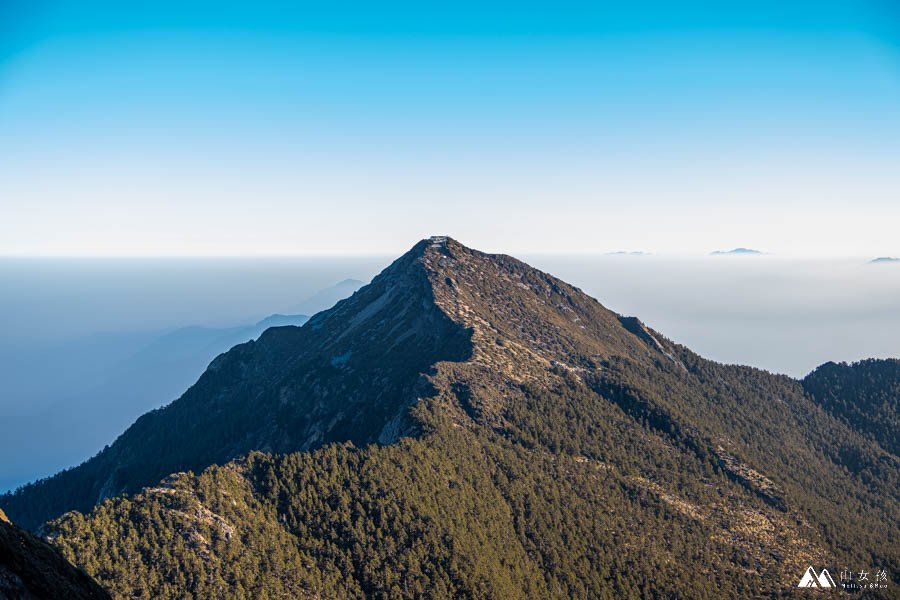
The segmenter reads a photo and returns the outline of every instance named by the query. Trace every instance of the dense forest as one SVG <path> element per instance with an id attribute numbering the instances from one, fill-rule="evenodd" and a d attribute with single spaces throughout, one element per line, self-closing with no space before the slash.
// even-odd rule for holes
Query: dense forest
<path id="1" fill-rule="evenodd" d="M 214 597 L 531 598 L 640 598 L 649 587 L 658 586 L 680 597 L 709 598 L 747 596 L 760 589 L 778 589 L 783 584 L 775 562 L 764 557 L 765 573 L 750 576 L 761 565 L 753 550 L 754 536 L 772 533 L 747 529 L 743 543 L 732 545 L 716 521 L 738 516 L 690 514 L 706 510 L 663 498 L 658 482 L 645 482 L 591 461 L 489 440 L 466 430 L 420 440 L 406 440 L 391 446 L 360 449 L 335 444 L 313 453 L 280 455 L 253 454 L 244 462 L 209 469 L 201 475 L 182 474 L 133 498 L 105 502 L 88 517 L 73 512 L 53 524 L 51 538 L 117 596 L 147 598 Z M 765 523 L 766 508 L 747 497 L 747 506 Z"/>
<path id="2" fill-rule="evenodd" d="M 870 359 L 851 364 L 830 362 L 822 365 L 802 380 L 803 386 L 826 411 L 851 426 L 864 433 L 896 456 L 900 456 L 900 381 L 900 359 L 880 360 Z"/>
<path id="3" fill-rule="evenodd" d="M 182 399 L 141 419 L 93 461 L 0 499 L 10 515 L 40 529 L 70 560 L 82 567 L 119 598 L 403 598 L 714 598 L 788 595 L 807 568 L 887 570 L 892 588 L 869 593 L 888 598 L 900 582 L 900 461 L 885 437 L 833 409 L 820 388 L 752 368 L 716 364 L 665 338 L 636 319 L 618 316 L 573 287 L 507 256 L 481 254 L 448 239 L 424 240 L 353 297 L 298 328 L 278 328 L 219 357 Z M 845 379 L 842 396 L 882 407 L 881 390 L 897 389 L 897 372 L 875 365 L 863 379 Z M 896 420 L 896 404 L 887 403 L 887 417 Z"/>

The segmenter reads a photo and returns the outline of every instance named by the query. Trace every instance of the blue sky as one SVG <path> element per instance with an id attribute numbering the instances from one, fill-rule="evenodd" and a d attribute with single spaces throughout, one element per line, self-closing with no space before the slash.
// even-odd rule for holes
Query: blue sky
<path id="1" fill-rule="evenodd" d="M 445 232 L 480 248 L 510 252 L 600 252 L 623 249 L 685 255 L 734 246 L 758 247 L 782 255 L 900 255 L 900 8 L 890 1 L 750 2 L 519 2 L 387 3 L 57 2 L 0 0 L 0 255 L 245 255 L 397 253 L 425 235 Z"/>

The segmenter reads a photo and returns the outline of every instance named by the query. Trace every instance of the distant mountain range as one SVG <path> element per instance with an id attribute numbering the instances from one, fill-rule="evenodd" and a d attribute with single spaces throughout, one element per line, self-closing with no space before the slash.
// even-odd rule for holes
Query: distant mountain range
<path id="1" fill-rule="evenodd" d="M 339 301 L 351 295 L 366 284 L 364 282 L 356 279 L 345 279 L 330 287 L 322 290 L 300 303 L 291 306 L 287 309 L 291 313 L 309 315 L 313 315 L 325 309 L 333 306 Z"/>
<path id="2" fill-rule="evenodd" d="M 900 463 L 895 446 L 897 360 L 825 365 L 802 381 L 752 368 L 709 361 L 632 318 L 614 313 L 575 287 L 509 256 L 481 253 L 444 236 L 422 240 L 356 293 L 298 327 L 275 327 L 217 357 L 178 400 L 142 416 L 98 455 L 78 466 L 0 498 L 0 505 L 17 524 L 37 531 L 117 598 L 246 597 L 333 598 L 739 598 L 788 596 L 809 568 L 887 570 L 889 586 L 866 597 L 894 597 L 900 578 Z"/>
<path id="3" fill-rule="evenodd" d="M 868 262 L 873 264 L 894 263 L 900 263 L 900 258 L 892 257 L 878 257 Z"/>

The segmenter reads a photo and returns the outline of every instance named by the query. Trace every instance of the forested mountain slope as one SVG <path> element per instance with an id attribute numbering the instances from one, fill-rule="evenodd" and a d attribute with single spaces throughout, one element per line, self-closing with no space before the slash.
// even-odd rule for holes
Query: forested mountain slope
<path id="1" fill-rule="evenodd" d="M 900 456 L 900 359 L 870 359 L 851 364 L 830 362 L 822 365 L 803 379 L 803 386 L 824 409 L 847 424 L 863 432 L 896 456 Z"/>
<path id="2" fill-rule="evenodd" d="M 359 292 L 299 328 L 277 328 L 220 356 L 181 400 L 141 418 L 108 449 L 84 465 L 1 499 L 0 505 L 32 526 L 76 508 L 46 527 L 56 545 L 120 597 L 181 597 L 186 591 L 206 597 L 583 597 L 738 597 L 784 595 L 809 566 L 883 568 L 896 579 L 900 572 L 898 458 L 849 423 L 832 415 L 809 396 L 798 381 L 746 367 L 713 364 L 631 318 L 617 316 L 578 289 L 507 256 L 482 254 L 445 237 L 423 240 Z"/>

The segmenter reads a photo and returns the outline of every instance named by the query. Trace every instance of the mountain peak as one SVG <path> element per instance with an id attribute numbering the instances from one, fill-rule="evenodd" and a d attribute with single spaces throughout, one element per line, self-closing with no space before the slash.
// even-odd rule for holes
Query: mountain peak
<path id="1" fill-rule="evenodd" d="M 455 240 L 445 235 L 438 235 L 427 238 L 427 241 L 431 243 L 432 246 L 439 247 L 450 242 L 455 244 Z"/>
<path id="2" fill-rule="evenodd" d="M 92 474 L 75 501 L 68 497 L 33 520 L 19 512 L 13 516 L 29 528 L 71 508 L 86 510 L 104 498 L 137 491 L 174 471 L 195 470 L 222 463 L 253 450 L 284 452 L 312 449 L 331 442 L 388 443 L 427 427 L 420 417 L 410 417 L 411 408 L 427 398 L 471 407 L 477 395 L 472 392 L 464 402 L 453 393 L 477 380 L 490 381 L 501 387 L 547 381 L 554 369 L 577 374 L 594 372 L 611 356 L 636 361 L 676 362 L 673 344 L 641 325 L 627 322 L 573 286 L 509 256 L 472 250 L 447 235 L 423 239 L 351 296 L 312 317 L 304 326 L 269 328 L 257 340 L 238 345 L 213 360 L 202 377 L 175 402 L 141 417 L 109 447 L 80 467 L 62 473 L 42 485 L 69 487 L 65 482 Z M 473 412 L 483 422 L 499 422 L 502 403 L 492 398 Z M 146 454 L 152 446 L 160 450 L 151 460 Z M 28 492 L 16 496 L 27 504 Z"/>
<path id="3" fill-rule="evenodd" d="M 391 271 L 392 267 L 397 264 L 404 265 L 416 261 L 421 261 L 427 257 L 436 258 L 443 256 L 448 256 L 452 257 L 454 254 L 465 253 L 471 254 L 479 252 L 462 244 L 451 237 L 444 235 L 438 235 L 425 238 L 416 243 L 412 248 L 397 259 L 385 271 Z M 432 269 L 436 265 L 430 261 L 424 261 L 422 264 Z"/>
<path id="4" fill-rule="evenodd" d="M 617 315 L 575 287 L 511 257 L 473 250 L 446 236 L 422 239 L 362 288 L 300 327 L 277 327 L 222 354 L 178 401 L 142 416 L 109 447 L 84 464 L 0 498 L 0 505 L 15 522 L 32 529 L 72 509 L 94 515 L 67 514 L 44 529 L 65 548 L 78 548 L 101 578 L 109 555 L 130 559 L 116 564 L 120 595 L 133 597 L 133 564 L 153 574 L 189 569 L 224 569 L 191 575 L 198 586 L 222 581 L 229 561 L 246 560 L 239 572 L 250 573 L 260 547 L 302 553 L 261 569 L 271 577 L 310 572 L 311 581 L 353 581 L 350 596 L 393 595 L 370 578 L 372 549 L 398 574 L 412 563 L 442 575 L 450 563 L 465 565 L 510 548 L 517 550 L 459 589 L 484 591 L 488 581 L 519 582 L 524 572 L 499 565 L 530 565 L 538 586 L 510 595 L 499 588 L 480 595 L 500 597 L 552 597 L 548 583 L 564 598 L 585 595 L 584 581 L 612 584 L 590 570 L 559 577 L 558 565 L 610 565 L 613 573 L 645 563 L 648 538 L 664 550 L 617 597 L 635 596 L 658 570 L 684 567 L 675 558 L 705 547 L 702 568 L 663 572 L 660 580 L 686 586 L 685 573 L 706 586 L 709 572 L 736 572 L 733 581 L 745 581 L 748 564 L 758 571 L 747 591 L 777 596 L 777 585 L 830 555 L 848 564 L 890 560 L 883 551 L 896 536 L 896 460 L 888 445 L 895 427 L 897 375 L 893 362 L 823 370 L 802 383 L 755 369 L 707 361 L 661 336 L 637 318 Z M 184 554 L 133 551 L 122 522 L 166 544 L 184 535 Z M 821 483 L 821 475 L 836 468 L 851 482 L 851 494 Z M 851 383 L 884 380 L 876 394 L 854 395 Z M 847 411 L 848 404 L 871 405 L 885 425 L 873 428 L 868 410 Z M 393 536 L 411 531 L 429 541 L 411 546 Z M 432 552 L 450 545 L 455 552 L 476 548 L 472 556 Z M 453 567 L 444 583 L 457 586 L 460 570 Z M 840 546 L 829 546 L 824 531 L 833 530 Z M 676 596 L 692 596 L 687 587 L 666 589 Z M 853 430 L 864 422 L 872 440 Z M 174 589 L 185 584 L 153 577 Z M 127 493 L 129 500 L 97 502 Z M 498 540 L 496 547 L 479 546 L 483 540 Z M 320 551 L 326 544 L 345 555 Z M 307 564 L 323 568 L 321 578 Z"/>
<path id="5" fill-rule="evenodd" d="M 420 265 L 428 281 L 428 298 L 453 322 L 470 333 L 474 360 L 508 373 L 510 378 L 518 380 L 543 371 L 550 364 L 564 365 L 574 371 L 593 368 L 608 356 L 626 356 L 636 360 L 646 360 L 648 348 L 652 356 L 671 355 L 670 343 L 658 334 L 652 335 L 644 325 L 638 333 L 626 321 L 577 288 L 508 255 L 486 253 L 470 248 L 447 236 L 436 236 L 420 241 L 405 257 L 415 257 L 412 264 Z"/>

